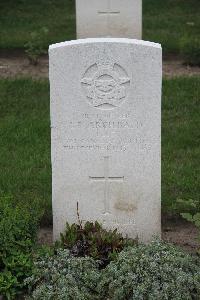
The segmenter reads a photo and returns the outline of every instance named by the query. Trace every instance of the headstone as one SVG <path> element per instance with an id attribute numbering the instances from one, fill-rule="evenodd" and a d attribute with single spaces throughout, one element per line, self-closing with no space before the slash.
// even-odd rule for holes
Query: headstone
<path id="1" fill-rule="evenodd" d="M 76 0 L 76 18 L 77 34 L 77 38 L 85 38 L 108 37 L 115 37 L 142 39 L 142 0 Z"/>
<path id="2" fill-rule="evenodd" d="M 133 238 L 138 236 L 141 241 L 148 242 L 154 234 L 160 234 L 160 201 L 161 188 L 160 149 L 161 113 L 161 63 L 162 59 L 161 48 L 159 44 L 137 40 L 104 38 L 105 39 L 91 39 L 72 41 L 51 45 L 49 50 L 50 58 L 51 122 L 53 209 L 54 239 L 59 238 L 59 233 L 64 230 L 66 222 L 77 223 L 77 201 L 79 205 L 80 218 L 84 221 L 98 221 L 107 229 L 117 228 L 120 232 Z"/>

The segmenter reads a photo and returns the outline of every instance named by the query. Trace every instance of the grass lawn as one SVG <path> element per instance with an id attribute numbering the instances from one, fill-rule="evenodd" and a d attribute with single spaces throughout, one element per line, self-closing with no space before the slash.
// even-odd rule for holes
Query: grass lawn
<path id="1" fill-rule="evenodd" d="M 30 33 L 34 31 L 39 31 L 43 26 L 49 29 L 47 41 L 44 41 L 46 48 L 48 44 L 76 38 L 75 29 L 75 0 L 14 0 L 1 0 L 0 5 L 0 48 L 23 48 L 24 44 L 30 39 Z M 190 39 L 195 35 L 200 41 L 200 4 L 199 0 L 143 0 L 143 39 L 159 42 L 162 44 L 165 53 L 179 53 L 180 47 L 180 40 L 186 35 L 186 39 Z"/>
<path id="2" fill-rule="evenodd" d="M 45 208 L 45 213 L 43 219 L 43 223 L 49 224 L 51 221 L 51 176 L 50 153 L 50 133 L 49 110 L 49 86 L 47 81 L 33 81 L 30 79 L 20 79 L 16 80 L 0 80 L 0 154 L 0 196 L 13 195 L 16 201 L 24 201 L 29 202 L 31 206 L 35 201 L 39 203 L 41 208 Z M 164 211 L 170 210 L 177 198 L 188 199 L 199 199 L 200 183 L 198 179 L 200 150 L 199 145 L 200 136 L 199 127 L 200 123 L 199 118 L 200 78 L 195 77 L 193 78 L 179 78 L 164 81 L 163 88 L 163 117 L 162 122 L 163 126 L 162 143 L 162 198 Z"/>
<path id="3" fill-rule="evenodd" d="M 33 201 L 39 203 L 41 207 L 45 209 L 45 213 L 44 222 L 49 223 L 51 220 L 51 176 L 50 153 L 50 132 L 49 109 L 49 87 L 47 81 L 41 82 L 36 82 L 29 80 L 16 80 L 0 81 L 0 154 L 0 195 L 13 195 L 17 201 L 25 201 L 34 205 Z"/>
<path id="4" fill-rule="evenodd" d="M 199 180 L 200 168 L 199 164 L 200 150 L 199 144 L 200 138 L 200 120 L 199 116 L 200 106 L 200 77 L 188 78 L 180 78 L 164 81 L 163 89 L 162 124 L 162 193 L 163 209 L 166 210 L 172 209 L 176 199 L 191 199 L 199 201 L 200 182 Z"/>

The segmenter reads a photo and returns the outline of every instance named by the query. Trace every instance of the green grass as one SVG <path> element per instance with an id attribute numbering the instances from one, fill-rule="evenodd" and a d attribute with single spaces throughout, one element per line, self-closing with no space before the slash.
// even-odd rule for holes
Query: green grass
<path id="1" fill-rule="evenodd" d="M 200 40 L 200 0 L 143 0 L 144 5 L 143 6 L 143 39 L 146 40 L 155 41 L 161 43 L 165 54 L 168 53 L 178 53 L 181 51 L 180 46 L 180 41 L 184 38 L 192 41 L 195 37 Z"/>
<path id="2" fill-rule="evenodd" d="M 39 31 L 43 27 L 48 28 L 49 32 L 47 44 L 51 44 L 57 42 L 74 39 L 76 38 L 75 29 L 75 6 L 74 1 L 70 0 L 15 0 L 17 1 L 9 0 L 1 0 L 0 5 L 0 48 L 23 48 L 25 43 L 30 40 L 30 33 L 34 31 Z"/>
<path id="3" fill-rule="evenodd" d="M 43 26 L 49 29 L 48 41 L 43 43 L 48 44 L 76 38 L 75 27 L 75 0 L 69 0 L 1 0 L 0 7 L 0 48 L 23 48 L 24 44 L 30 39 L 30 33 L 34 31 L 39 31 Z M 180 41 L 183 37 L 191 39 L 195 36 L 200 39 L 200 4 L 199 0 L 143 0 L 143 39 L 159 42 L 163 45 L 165 53 L 180 53 Z"/>
<path id="4" fill-rule="evenodd" d="M 49 89 L 47 81 L 43 82 L 35 82 L 31 80 L 4 80 L 0 82 L 0 154 L 1 152 L 0 161 L 0 195 L 13 195 L 17 202 L 22 201 L 30 202 L 30 206 L 34 202 L 40 203 L 41 207 L 45 209 L 45 215 L 44 222 L 49 223 L 51 219 L 51 176 L 50 153 L 50 132 L 49 109 Z"/>
<path id="5" fill-rule="evenodd" d="M 199 144 L 200 138 L 200 120 L 199 116 L 200 106 L 200 77 L 192 78 L 180 78 L 164 81 L 163 90 L 162 123 L 162 198 L 164 211 L 172 209 L 176 199 L 191 199 L 199 201 L 200 182 L 199 178 L 200 170 L 199 162 L 200 154 L 200 148 Z"/>
<path id="6" fill-rule="evenodd" d="M 21 201 L 25 201 L 32 205 L 35 201 L 40 203 L 41 208 L 45 208 L 45 213 L 43 219 L 43 223 L 49 224 L 51 221 L 51 175 L 50 152 L 50 133 L 49 110 L 49 87 L 47 81 L 34 81 L 30 79 L 20 79 L 16 80 L 0 80 L 0 167 L 0 195 L 13 195 L 17 202 Z M 163 88 L 163 99 L 162 122 L 163 126 L 162 143 L 162 198 L 164 211 L 168 211 L 173 208 L 173 204 L 177 198 L 199 200 L 200 183 L 198 179 L 200 149 L 199 145 L 200 135 L 199 127 L 200 123 L 199 119 L 200 101 L 200 78 L 195 77 L 193 78 L 179 78 L 164 81 Z"/>

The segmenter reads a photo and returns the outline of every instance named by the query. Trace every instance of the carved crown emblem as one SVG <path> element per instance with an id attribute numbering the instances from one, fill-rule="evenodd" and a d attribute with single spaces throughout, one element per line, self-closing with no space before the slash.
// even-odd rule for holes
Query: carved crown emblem
<path id="1" fill-rule="evenodd" d="M 130 84 L 130 79 L 127 74 L 125 70 L 119 65 L 114 63 L 114 65 L 108 62 L 103 64 L 94 64 L 87 69 L 81 81 L 83 87 L 90 104 L 97 108 L 104 109 L 111 109 L 120 106 L 126 97 L 127 93 L 127 89 Z"/>

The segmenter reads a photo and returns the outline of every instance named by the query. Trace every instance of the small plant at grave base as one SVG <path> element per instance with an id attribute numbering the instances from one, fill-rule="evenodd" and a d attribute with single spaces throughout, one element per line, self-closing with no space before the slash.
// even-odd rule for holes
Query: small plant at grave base
<path id="1" fill-rule="evenodd" d="M 177 201 L 177 205 L 181 207 L 182 211 L 181 216 L 188 221 L 191 222 L 198 228 L 199 232 L 199 244 L 200 242 L 200 202 L 192 199 L 187 200 L 179 199 Z M 200 245 L 199 248 L 198 252 L 200 255 Z M 180 207 L 179 210 L 180 212 Z"/>
<path id="2" fill-rule="evenodd" d="M 48 53 L 47 52 L 47 50 L 45 46 L 45 41 L 47 38 L 47 36 L 49 31 L 45 26 L 38 31 L 35 31 L 30 33 L 30 40 L 24 45 L 25 51 L 31 64 L 35 65 L 38 63 L 38 59 L 40 55 Z"/>
<path id="3" fill-rule="evenodd" d="M 137 241 L 132 239 L 127 238 L 123 238 L 121 234 L 117 232 L 117 229 L 108 231 L 102 228 L 101 224 L 97 222 L 87 222 L 83 225 L 79 215 L 78 206 L 77 202 L 77 208 L 78 224 L 74 224 L 70 225 L 67 222 L 65 232 L 60 234 L 60 241 L 56 242 L 56 247 L 69 249 L 72 255 L 78 257 L 85 256 L 89 256 L 99 261 L 102 268 L 106 266 L 109 262 L 117 257 L 118 253 L 122 251 L 126 246 L 131 246 L 136 245 Z"/>

